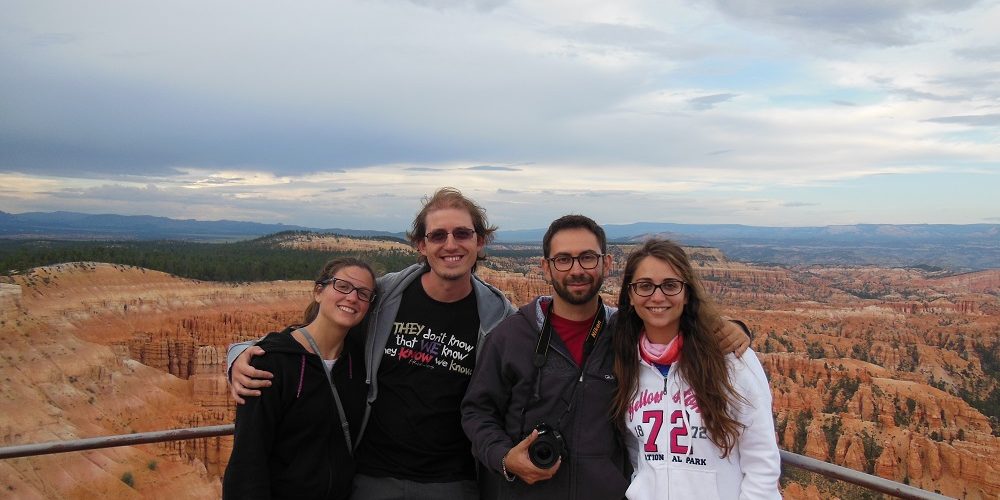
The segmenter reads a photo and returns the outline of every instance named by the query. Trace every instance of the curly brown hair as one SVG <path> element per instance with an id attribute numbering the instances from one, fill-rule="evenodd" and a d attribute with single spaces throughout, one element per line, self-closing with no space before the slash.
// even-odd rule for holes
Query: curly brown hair
<path id="1" fill-rule="evenodd" d="M 407 232 L 407 237 L 415 248 L 424 238 L 427 231 L 426 219 L 428 214 L 434 210 L 450 208 L 461 209 L 468 211 L 472 219 L 475 233 L 484 243 L 484 249 L 477 257 L 477 261 L 485 259 L 485 246 L 493 241 L 497 227 L 489 224 L 485 209 L 453 187 L 441 187 L 432 196 L 423 198 L 423 206 L 413 220 L 411 230 Z M 427 258 L 421 255 L 418 261 L 425 262 Z"/>

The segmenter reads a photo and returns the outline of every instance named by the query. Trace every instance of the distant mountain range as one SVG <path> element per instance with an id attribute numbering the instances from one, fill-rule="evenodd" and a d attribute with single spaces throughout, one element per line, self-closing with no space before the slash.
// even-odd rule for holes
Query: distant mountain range
<path id="1" fill-rule="evenodd" d="M 249 239 L 284 231 L 309 231 L 334 233 L 349 236 L 385 236 L 404 237 L 404 233 L 393 233 L 385 231 L 359 230 L 336 228 L 312 228 L 294 225 L 274 224 L 225 220 L 203 221 L 152 216 L 129 216 L 110 214 L 88 214 L 72 212 L 32 212 L 13 214 L 0 211 L 0 238 L 99 239 L 152 240 L 227 241 Z"/>
<path id="2" fill-rule="evenodd" d="M 1000 224 L 949 225 L 945 224 L 908 224 L 904 225 L 866 224 L 813 227 L 775 227 L 728 224 L 688 224 L 640 222 L 631 224 L 603 226 L 609 239 L 631 239 L 638 236 L 653 235 L 683 239 L 697 238 L 711 240 L 739 239 L 748 242 L 786 241 L 813 242 L 871 243 L 911 245 L 915 242 L 928 242 L 945 243 L 957 240 L 967 241 L 976 240 L 1000 245 Z M 529 242 L 540 241 L 545 231 L 540 229 L 499 232 L 504 241 L 522 241 Z"/>
<path id="3" fill-rule="evenodd" d="M 768 227 L 727 224 L 712 225 L 639 222 L 631 224 L 603 226 L 610 240 L 621 242 L 639 241 L 652 236 L 671 238 L 688 245 L 718 247 L 732 259 L 751 262 L 796 265 L 820 264 L 825 265 L 933 266 L 958 271 L 1000 268 L 1000 224 L 949 225 L 945 224 L 909 224 L 903 225 L 871 224 L 810 227 Z M 310 231 L 355 236 L 389 236 L 405 239 L 405 232 L 310 227 L 224 220 L 212 221 L 182 220 L 151 216 L 96 215 L 71 212 L 34 212 L 15 214 L 0 211 L 0 238 L 41 239 L 90 239 L 229 241 L 254 238 L 283 231 Z M 545 228 L 525 230 L 498 231 L 496 242 L 539 244 L 544 234 Z"/>
<path id="4" fill-rule="evenodd" d="M 947 225 L 943 224 L 909 224 L 905 225 L 869 224 L 811 227 L 767 227 L 727 224 L 711 225 L 639 222 L 631 224 L 603 226 L 609 240 L 620 242 L 638 242 L 654 236 L 672 239 L 687 245 L 717 247 L 731 259 L 762 264 L 793 265 L 874 265 L 884 267 L 923 266 L 958 272 L 1000 268 L 1000 224 Z M 544 234 L 544 229 L 498 232 L 498 241 L 539 242 Z"/>

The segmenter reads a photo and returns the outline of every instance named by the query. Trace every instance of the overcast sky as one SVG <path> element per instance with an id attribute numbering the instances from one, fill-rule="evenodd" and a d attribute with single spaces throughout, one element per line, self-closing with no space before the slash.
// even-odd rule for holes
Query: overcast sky
<path id="1" fill-rule="evenodd" d="M 0 211 L 15 212 L 59 210 L 285 223 L 321 227 L 405 230 L 423 196 L 444 185 L 455 186 L 479 201 L 502 229 L 538 228 L 564 213 L 585 213 L 606 224 L 645 221 L 793 226 L 865 223 L 1000 223 L 1000 0 L 596 0 L 454 0 L 274 1 L 0 0 Z"/>

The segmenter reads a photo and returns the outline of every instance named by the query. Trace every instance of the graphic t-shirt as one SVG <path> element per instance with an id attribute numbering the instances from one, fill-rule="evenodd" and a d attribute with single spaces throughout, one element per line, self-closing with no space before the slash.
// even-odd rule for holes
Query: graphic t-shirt
<path id="1" fill-rule="evenodd" d="M 418 278 L 404 292 L 399 310 L 383 354 L 378 374 L 378 396 L 373 405 L 369 423 L 358 451 L 358 471 L 363 474 L 382 477 L 388 476 L 422 482 L 447 482 L 475 478 L 475 469 L 471 446 L 461 427 L 460 403 L 466 391 L 475 362 L 479 325 L 478 311 L 474 292 L 454 303 L 438 302 L 427 295 Z"/>

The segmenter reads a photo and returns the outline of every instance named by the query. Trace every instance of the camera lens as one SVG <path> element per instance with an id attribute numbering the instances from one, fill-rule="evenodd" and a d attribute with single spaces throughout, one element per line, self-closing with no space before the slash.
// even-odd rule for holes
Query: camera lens
<path id="1" fill-rule="evenodd" d="M 529 451 L 529 457 L 535 466 L 542 469 L 547 469 L 552 467 L 558 459 L 558 455 L 554 451 L 549 443 L 539 443 L 537 440 L 531 447 Z"/>
<path id="2" fill-rule="evenodd" d="M 528 452 L 529 458 L 534 465 L 541 469 L 548 469 L 555 465 L 563 453 L 564 447 L 563 438 L 559 432 L 544 424 L 541 424 L 536 427 L 539 433 L 537 438 L 528 448 Z"/>

